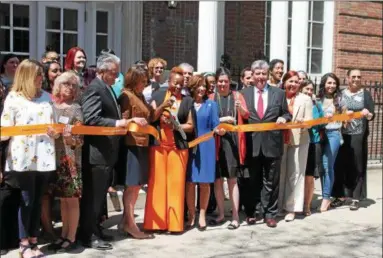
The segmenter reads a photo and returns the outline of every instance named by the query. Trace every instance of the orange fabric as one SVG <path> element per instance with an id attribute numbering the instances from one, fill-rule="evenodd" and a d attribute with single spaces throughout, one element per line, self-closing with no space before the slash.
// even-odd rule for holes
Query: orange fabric
<path id="1" fill-rule="evenodd" d="M 150 164 L 151 163 L 149 176 L 147 197 L 146 201 L 144 221 L 144 230 L 166 230 L 172 232 L 182 232 L 184 229 L 184 205 L 185 191 L 186 171 L 188 159 L 188 150 L 179 150 L 161 145 L 162 146 L 157 146 L 151 147 L 149 152 Z"/>

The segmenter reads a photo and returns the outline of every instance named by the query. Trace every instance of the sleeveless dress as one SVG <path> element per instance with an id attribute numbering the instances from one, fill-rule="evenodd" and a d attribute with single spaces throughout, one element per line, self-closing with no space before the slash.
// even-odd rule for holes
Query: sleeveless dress
<path id="1" fill-rule="evenodd" d="M 220 147 L 218 157 L 219 158 L 216 170 L 216 178 L 221 178 L 223 177 L 228 178 L 232 178 L 237 177 L 240 173 L 240 165 L 238 145 L 238 137 L 237 133 L 233 132 L 227 132 L 226 134 L 220 137 Z M 232 92 L 227 96 L 219 96 L 217 93 L 215 98 L 218 105 L 219 117 L 232 116 L 237 118 L 237 113 L 235 109 L 233 93 Z"/>

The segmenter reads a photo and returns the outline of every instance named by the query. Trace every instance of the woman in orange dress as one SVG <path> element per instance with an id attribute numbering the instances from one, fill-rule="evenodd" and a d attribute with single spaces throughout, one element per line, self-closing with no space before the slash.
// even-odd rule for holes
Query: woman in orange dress
<path id="1" fill-rule="evenodd" d="M 183 86 L 183 72 L 181 68 L 176 67 L 171 70 L 169 77 L 169 86 L 167 90 L 160 90 L 155 92 L 152 97 L 152 105 L 154 109 L 160 106 L 163 102 L 172 101 L 172 106 L 164 110 L 159 120 L 155 125 L 160 133 L 160 143 L 156 142 L 150 149 L 149 155 L 150 167 L 146 205 L 145 210 L 144 229 L 149 230 L 163 230 L 176 233 L 184 231 L 184 206 L 186 171 L 188 159 L 188 140 L 192 139 L 194 135 L 194 122 L 195 115 L 192 98 L 181 94 L 181 90 Z"/>

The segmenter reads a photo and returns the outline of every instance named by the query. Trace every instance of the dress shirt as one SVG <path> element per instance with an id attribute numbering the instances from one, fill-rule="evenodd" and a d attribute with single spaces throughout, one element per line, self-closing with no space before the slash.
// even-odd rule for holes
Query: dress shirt
<path id="1" fill-rule="evenodd" d="M 265 116 L 265 112 L 267 108 L 268 102 L 268 88 L 270 87 L 267 83 L 264 88 L 262 93 L 263 105 L 263 113 Z M 254 86 L 254 106 L 255 110 L 257 110 L 258 104 L 259 93 L 259 89 L 258 88 Z"/>

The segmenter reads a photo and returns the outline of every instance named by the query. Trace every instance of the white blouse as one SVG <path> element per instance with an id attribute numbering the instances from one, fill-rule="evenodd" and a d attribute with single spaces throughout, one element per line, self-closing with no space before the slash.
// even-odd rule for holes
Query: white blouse
<path id="1" fill-rule="evenodd" d="M 55 143 L 54 139 L 45 134 L 40 134 L 38 135 L 32 135 L 16 136 L 10 137 L 10 141 L 7 153 L 5 171 L 15 171 L 19 172 L 28 171 L 35 171 L 44 172 L 56 170 L 56 166 Z M 11 91 L 5 99 L 3 112 L 1 116 L 1 126 L 6 127 L 39 124 L 49 124 L 53 123 L 53 114 L 52 107 L 50 103 L 50 95 L 44 91 L 40 97 L 31 101 L 22 96 L 21 94 Z"/>

